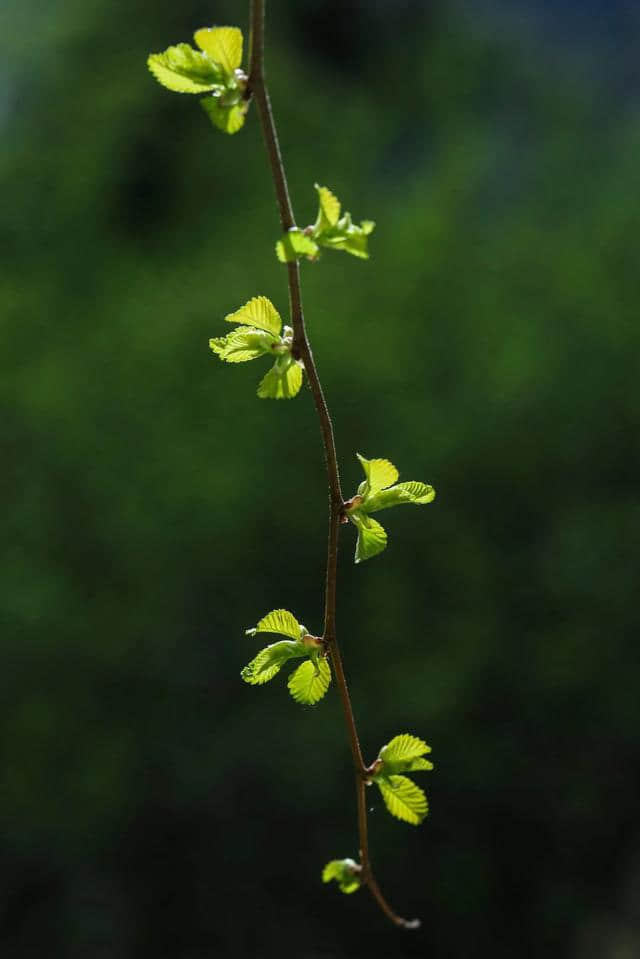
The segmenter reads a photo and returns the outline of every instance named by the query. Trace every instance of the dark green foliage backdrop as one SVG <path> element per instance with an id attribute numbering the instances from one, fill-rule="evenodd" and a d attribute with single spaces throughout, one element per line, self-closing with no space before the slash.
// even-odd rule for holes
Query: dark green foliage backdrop
<path id="1" fill-rule="evenodd" d="M 432 743 L 437 770 L 427 779 L 433 814 L 419 831 L 392 821 L 372 795 L 373 858 L 392 904 L 425 920 L 420 934 L 397 934 L 362 894 L 346 898 L 318 883 L 326 859 L 356 854 L 354 797 L 347 743 L 335 690 L 314 711 L 295 706 L 282 686 L 245 687 L 237 674 L 257 646 L 242 631 L 273 606 L 289 606 L 313 631 L 321 625 L 326 497 L 319 432 L 307 390 L 291 404 L 259 402 L 254 393 L 260 370 L 220 366 L 206 348 L 225 314 L 260 292 L 286 311 L 285 272 L 275 263 L 276 212 L 256 117 L 233 139 L 215 133 L 194 101 L 162 91 L 145 71 L 145 57 L 212 21 L 246 24 L 246 3 L 150 3 L 8 0 L 0 16 L 3 56 L 0 304 L 2 308 L 2 717 L 0 907 L 2 954 L 8 958 L 185 959 L 292 954 L 301 959 L 358 956 L 616 957 L 640 952 L 635 896 L 640 868 L 637 550 L 640 537 L 638 493 L 638 263 L 640 119 L 637 66 L 638 22 L 630 5 L 596 5 L 558 21 L 532 4 L 500 9 L 406 3 L 272 3 L 268 35 L 269 74 L 299 223 L 315 215 L 314 179 L 331 186 L 356 216 L 377 220 L 369 264 L 335 254 L 303 269 L 305 304 L 316 358 L 334 416 L 346 492 L 360 482 L 355 452 L 392 458 L 405 478 L 431 481 L 440 494 L 433 507 L 389 513 L 390 546 L 383 556 L 355 569 L 352 530 L 343 534 L 338 621 L 365 752 L 371 758 L 394 732 L 415 731 Z"/>

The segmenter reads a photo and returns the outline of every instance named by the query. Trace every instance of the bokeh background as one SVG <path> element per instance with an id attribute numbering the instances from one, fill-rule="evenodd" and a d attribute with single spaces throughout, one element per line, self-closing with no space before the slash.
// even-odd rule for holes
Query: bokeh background
<path id="1" fill-rule="evenodd" d="M 314 631 L 321 627 L 327 493 L 319 434 L 308 390 L 292 403 L 259 402 L 254 395 L 262 366 L 222 367 L 206 347 L 227 313 L 260 292 L 286 311 L 286 276 L 273 257 L 278 218 L 256 116 L 230 139 L 211 128 L 195 100 L 163 91 L 146 72 L 145 57 L 211 22 L 247 24 L 247 3 L 154 0 L 4 0 L 0 14 L 2 452 L 2 582 L 0 943 L 5 959 L 197 959 L 293 955 L 298 959 L 371 956 L 632 958 L 640 955 L 640 712 L 638 646 L 639 448 L 640 14 L 637 3 L 458 2 L 273 0 L 268 13 L 268 71 L 298 222 L 314 220 L 314 180 L 330 185 L 357 217 L 377 220 L 368 264 L 337 253 L 303 266 L 305 307 L 316 358 L 332 410 L 346 492 L 361 480 L 354 452 L 392 458 L 404 476 L 434 483 L 435 505 L 386 513 L 391 545 L 384 556 L 354 568 L 352 529 L 342 534 L 338 625 L 365 752 L 370 759 L 395 732 L 414 731 L 431 742 L 437 770 L 428 776 L 431 816 L 418 831 L 392 820 L 371 794 L 371 850 L 382 886 L 397 909 L 424 919 L 419 934 L 391 928 L 364 893 L 346 898 L 318 881 L 326 859 L 357 854 L 351 761 L 335 688 L 315 710 L 295 706 L 281 681 L 250 689 L 238 675 L 257 647 L 243 632 L 271 607 L 288 606 Z"/>

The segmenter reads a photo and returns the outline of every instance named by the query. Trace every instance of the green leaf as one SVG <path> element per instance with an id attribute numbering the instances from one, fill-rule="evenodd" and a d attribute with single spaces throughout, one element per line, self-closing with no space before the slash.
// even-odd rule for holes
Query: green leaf
<path id="1" fill-rule="evenodd" d="M 354 511 L 348 515 L 358 530 L 358 534 L 355 555 L 355 563 L 357 564 L 378 554 L 384 550 L 387 544 L 387 535 L 385 529 L 375 520 L 360 511 Z"/>
<path id="2" fill-rule="evenodd" d="M 428 804 L 424 792 L 410 779 L 401 775 L 391 775 L 374 779 L 379 788 L 388 811 L 395 817 L 412 825 L 419 825 L 428 813 Z"/>
<path id="3" fill-rule="evenodd" d="M 365 474 L 366 482 L 362 495 L 366 497 L 394 484 L 398 479 L 399 475 L 398 471 L 394 465 L 389 461 L 385 459 L 375 459 L 369 460 L 359 454 L 356 454 Z"/>
<path id="4" fill-rule="evenodd" d="M 389 761 L 410 760 L 424 755 L 431 752 L 431 747 L 426 744 L 423 740 L 410 734 L 398 734 L 387 744 L 383 746 L 380 752 L 380 758 Z"/>
<path id="5" fill-rule="evenodd" d="M 371 496 L 367 497 L 366 502 L 363 507 L 369 513 L 407 503 L 422 505 L 432 502 L 435 497 L 435 490 L 430 485 L 414 481 L 400 483 L 388 489 L 382 490 Z"/>
<path id="6" fill-rule="evenodd" d="M 255 628 L 246 631 L 247 635 L 254 635 L 257 633 L 274 633 L 290 637 L 292 639 L 298 641 L 307 631 L 288 610 L 280 609 L 276 609 L 268 613 L 260 620 Z"/>
<path id="7" fill-rule="evenodd" d="M 383 761 L 382 775 L 387 776 L 393 774 L 414 771 L 425 771 L 433 769 L 433 763 L 423 758 L 424 754 L 431 752 L 431 747 L 417 737 L 407 734 L 402 734 L 393 738 L 389 743 L 382 747 L 378 758 Z"/>
<path id="8" fill-rule="evenodd" d="M 225 105 L 220 102 L 220 97 L 215 95 L 201 99 L 201 105 L 215 127 L 230 135 L 239 131 L 244 124 L 247 111 L 249 106 L 248 101 L 241 101 L 231 105 Z"/>
<path id="9" fill-rule="evenodd" d="M 291 228 L 276 244 L 276 254 L 279 261 L 283 263 L 290 262 L 295 262 L 300 256 L 306 256 L 310 259 L 316 258 L 319 252 L 319 247 L 311 237 L 305 234 L 298 228 Z"/>
<path id="10" fill-rule="evenodd" d="M 290 355 L 278 357 L 273 367 L 267 373 L 259 384 L 257 395 L 261 398 L 283 399 L 295 397 L 301 388 L 303 379 L 302 368 L 299 362 L 293 359 Z"/>
<path id="11" fill-rule="evenodd" d="M 284 640 L 268 646 L 261 650 L 253 660 L 241 670 L 241 676 L 245 682 L 254 685 L 261 685 L 272 679 L 280 670 L 283 664 L 292 658 L 298 658 L 306 655 L 305 648 L 299 643 L 288 640 Z"/>
<path id="12" fill-rule="evenodd" d="M 282 321 L 278 312 L 269 299 L 264 296 L 258 296 L 251 299 L 236 311 L 225 316 L 225 321 L 258 328 L 279 337 L 282 327 Z"/>
<path id="13" fill-rule="evenodd" d="M 246 329 L 238 328 L 225 336 L 210 339 L 209 344 L 211 350 L 219 356 L 221 360 L 231 363 L 237 363 L 250 361 L 267 353 L 271 355 L 271 347 L 273 343 L 277 342 L 275 338 L 261 330 L 255 329 Z"/>
<path id="14" fill-rule="evenodd" d="M 340 202 L 332 192 L 326 187 L 322 187 L 316 183 L 314 188 L 317 190 L 319 198 L 319 209 L 314 231 L 322 232 L 335 226 L 338 222 L 340 216 L 341 208 Z"/>
<path id="15" fill-rule="evenodd" d="M 330 668 L 326 658 L 321 658 L 316 665 L 309 660 L 301 664 L 290 676 L 288 682 L 288 688 L 294 700 L 300 704 L 311 705 L 316 703 L 325 695 L 331 680 Z"/>
<path id="16" fill-rule="evenodd" d="M 232 74 L 242 63 L 243 37 L 241 30 L 235 27 L 214 27 L 212 28 L 201 28 L 195 32 L 194 39 L 196 43 L 212 60 L 221 65 L 227 74 Z"/>
<path id="17" fill-rule="evenodd" d="M 183 93 L 201 93 L 223 87 L 224 76 L 219 65 L 215 63 L 204 53 L 195 50 L 188 44 L 182 43 L 175 46 L 170 47 L 162 53 L 150 55 L 147 60 L 148 68 L 159 83 L 171 91 Z"/>
<path id="18" fill-rule="evenodd" d="M 345 213 L 337 225 L 327 232 L 320 233 L 315 237 L 320 245 L 329 248 L 346 252 L 357 257 L 365 259 L 369 258 L 368 247 L 368 237 L 375 227 L 375 223 L 371 221 L 363 221 L 360 226 L 353 224 L 349 213 Z"/>
<path id="19" fill-rule="evenodd" d="M 342 860 L 333 860 L 327 863 L 324 868 L 322 874 L 322 880 L 325 884 L 335 879 L 342 892 L 348 894 L 355 892 L 361 885 L 360 877 L 361 868 L 353 859 L 347 858 Z"/>

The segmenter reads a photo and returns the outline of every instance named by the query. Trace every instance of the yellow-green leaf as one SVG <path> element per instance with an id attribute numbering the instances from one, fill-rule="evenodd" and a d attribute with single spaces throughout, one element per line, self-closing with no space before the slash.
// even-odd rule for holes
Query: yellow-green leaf
<path id="1" fill-rule="evenodd" d="M 395 817 L 412 825 L 419 825 L 428 813 L 428 805 L 425 793 L 411 779 L 401 775 L 391 775 L 391 776 L 375 780 L 379 788 L 388 811 Z"/>
<path id="2" fill-rule="evenodd" d="M 303 633 L 303 629 L 295 617 L 288 610 L 280 609 L 276 609 L 266 614 L 258 623 L 255 629 L 247 630 L 247 634 L 263 633 L 261 632 L 275 633 L 287 636 L 294 640 L 298 641 Z"/>
<path id="3" fill-rule="evenodd" d="M 323 869 L 322 876 L 322 880 L 325 884 L 334 879 L 338 884 L 340 889 L 343 893 L 349 894 L 355 892 L 361 885 L 360 877 L 361 871 L 361 867 L 352 858 L 348 858 L 341 860 L 333 860 L 327 863 Z"/>
<path id="4" fill-rule="evenodd" d="M 282 328 L 282 321 L 278 312 L 268 298 L 264 296 L 257 296 L 250 300 L 236 311 L 225 316 L 225 321 L 254 327 L 271 333 L 275 336 L 279 336 Z"/>
<path id="5" fill-rule="evenodd" d="M 220 64 L 227 74 L 232 74 L 234 70 L 240 67 L 242 61 L 243 39 L 241 29 L 234 27 L 213 27 L 211 28 L 201 28 L 195 32 L 194 37 L 196 44 L 214 61 Z"/>
<path id="6" fill-rule="evenodd" d="M 300 390 L 303 380 L 302 366 L 289 355 L 277 359 L 273 367 L 265 375 L 258 386 L 257 395 L 261 398 L 286 399 L 295 397 Z"/>
<path id="7" fill-rule="evenodd" d="M 319 230 L 324 230 L 332 227 L 336 225 L 340 216 L 341 208 L 340 202 L 334 194 L 326 187 L 315 184 L 315 189 L 317 190 L 319 198 L 319 208 L 318 219 L 315 225 L 314 229 Z"/>
<path id="8" fill-rule="evenodd" d="M 392 739 L 389 743 L 382 747 L 380 754 L 380 758 L 391 761 L 408 760 L 416 758 L 431 752 L 431 747 L 418 737 L 408 734 L 399 734 Z"/>
<path id="9" fill-rule="evenodd" d="M 359 454 L 356 454 L 362 466 L 366 477 L 367 485 L 363 495 L 370 493 L 375 493 L 394 484 L 398 480 L 399 474 L 395 466 L 389 461 L 385 459 L 376 459 L 368 460 Z"/>
<path id="10" fill-rule="evenodd" d="M 310 659 L 304 662 L 289 676 L 288 687 L 294 700 L 300 704 L 311 705 L 315 704 L 325 695 L 331 680 L 330 668 L 326 658 L 320 658 L 316 666 Z"/>
<path id="11" fill-rule="evenodd" d="M 240 673 L 244 681 L 252 685 L 261 685 L 271 680 L 280 670 L 283 664 L 292 658 L 299 657 L 305 654 L 304 648 L 297 643 L 289 640 L 284 640 L 265 647 L 257 655 Z"/>
<path id="12" fill-rule="evenodd" d="M 249 105 L 247 101 L 241 101 L 233 105 L 225 106 L 220 103 L 219 97 L 211 96 L 202 99 L 200 103 L 214 125 L 223 132 L 231 135 L 237 132 L 243 127 L 247 111 Z"/>
<path id="13" fill-rule="evenodd" d="M 298 228 L 291 228 L 276 244 L 276 254 L 279 261 L 283 263 L 294 262 L 300 257 L 305 256 L 310 259 L 317 257 L 319 251 L 319 247 L 311 237 L 307 235 Z"/>
<path id="14" fill-rule="evenodd" d="M 188 44 L 182 43 L 169 48 L 161 53 L 148 55 L 147 63 L 149 70 L 159 83 L 174 92 L 196 94 L 219 88 L 224 79 L 219 66 L 211 61 L 205 54 L 195 50 Z"/>

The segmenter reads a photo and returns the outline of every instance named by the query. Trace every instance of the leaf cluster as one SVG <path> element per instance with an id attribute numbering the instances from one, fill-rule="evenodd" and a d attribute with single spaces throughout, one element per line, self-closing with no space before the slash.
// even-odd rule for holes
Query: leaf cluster
<path id="1" fill-rule="evenodd" d="M 311 260 L 317 260 L 320 254 L 320 247 L 336 250 L 341 250 L 357 257 L 365 259 L 369 258 L 368 245 L 368 237 L 373 231 L 375 224 L 372 220 L 363 220 L 359 226 L 352 222 L 351 214 L 347 212 L 341 215 L 341 203 L 333 193 L 326 187 L 315 184 L 319 199 L 319 206 L 315 223 L 302 230 L 297 227 L 292 228 L 276 243 L 276 253 L 280 262 L 292 262 L 303 256 Z"/>
<path id="2" fill-rule="evenodd" d="M 425 742 L 417 737 L 405 733 L 396 736 L 380 750 L 378 758 L 373 765 L 370 781 L 378 786 L 388 811 L 395 817 L 412 825 L 419 825 L 428 814 L 428 800 L 423 790 L 402 773 L 432 770 L 434 765 L 423 757 L 432 750 Z"/>
<path id="3" fill-rule="evenodd" d="M 229 363 L 242 363 L 267 355 L 274 358 L 274 364 L 259 383 L 257 394 L 260 398 L 292 398 L 299 392 L 303 379 L 303 364 L 292 356 L 293 331 L 290 327 L 282 325 L 281 317 L 271 302 L 264 295 L 253 298 L 233 313 L 226 316 L 224 321 L 239 324 L 228 335 L 209 339 L 209 347 L 222 360 Z"/>
<path id="4" fill-rule="evenodd" d="M 359 460 L 365 474 L 365 479 L 359 486 L 356 494 L 346 505 L 346 515 L 358 530 L 355 555 L 355 562 L 359 563 L 380 553 L 386 548 L 387 542 L 386 530 L 379 522 L 373 519 L 370 514 L 388 508 L 404 504 L 424 505 L 434 501 L 435 491 L 432 486 L 416 481 L 398 483 L 399 472 L 391 462 L 385 459 L 375 459 L 369 460 L 357 453 Z"/>
<path id="5" fill-rule="evenodd" d="M 173 92 L 204 95 L 200 102 L 211 121 L 217 128 L 229 134 L 236 133 L 243 126 L 248 106 L 246 97 L 247 77 L 241 68 L 243 48 L 243 38 L 241 30 L 236 27 L 213 27 L 198 29 L 193 36 L 198 50 L 184 42 L 167 48 L 164 52 L 150 55 L 147 62 L 150 71 L 159 83 Z"/>
<path id="6" fill-rule="evenodd" d="M 299 623 L 292 613 L 282 608 L 268 613 L 258 622 L 257 626 L 246 631 L 247 635 L 266 633 L 281 635 L 287 638 L 264 647 L 240 672 L 244 681 L 252 685 L 262 685 L 275 677 L 285 663 L 291 659 L 305 658 L 304 662 L 290 675 L 287 686 L 293 699 L 302 705 L 315 705 L 325 695 L 331 680 L 331 672 L 327 658 L 325 645 L 322 640 L 309 634 L 305 626 Z"/>

